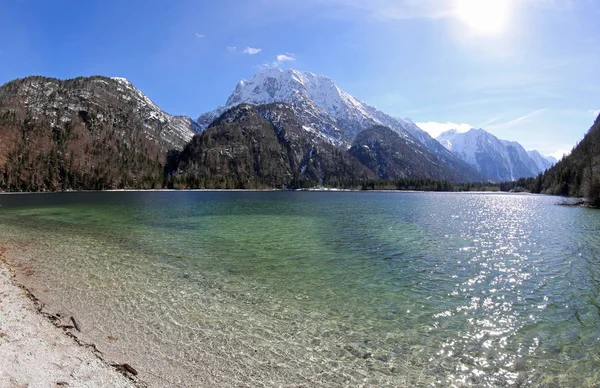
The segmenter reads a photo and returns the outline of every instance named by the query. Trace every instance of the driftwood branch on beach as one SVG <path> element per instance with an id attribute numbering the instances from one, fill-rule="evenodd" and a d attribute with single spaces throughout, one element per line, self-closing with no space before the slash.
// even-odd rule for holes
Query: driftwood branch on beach
<path id="1" fill-rule="evenodd" d="M 138 372 L 130 365 L 126 363 L 122 363 L 124 364 L 110 364 L 116 369 L 122 372 L 122 373 L 126 372 L 136 376 L 138 375 Z"/>
<path id="2" fill-rule="evenodd" d="M 73 324 L 73 326 L 78 332 L 82 332 L 81 331 L 74 317 L 71 316 L 70 319 Z"/>

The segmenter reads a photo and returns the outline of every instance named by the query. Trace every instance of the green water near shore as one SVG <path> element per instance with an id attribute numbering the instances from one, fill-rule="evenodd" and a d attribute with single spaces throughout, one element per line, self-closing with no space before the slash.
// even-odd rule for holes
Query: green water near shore
<path id="1" fill-rule="evenodd" d="M 556 206 L 557 198 L 521 195 L 428 193 L 134 192 L 126 193 L 82 193 L 0 196 L 0 239 L 23 250 L 21 262 L 32 274 L 24 279 L 51 308 L 77 316 L 84 329 L 82 335 L 115 360 L 132 363 L 152 385 L 209 386 L 506 386 L 593 386 L 600 383 L 600 216 L 596 210 Z"/>

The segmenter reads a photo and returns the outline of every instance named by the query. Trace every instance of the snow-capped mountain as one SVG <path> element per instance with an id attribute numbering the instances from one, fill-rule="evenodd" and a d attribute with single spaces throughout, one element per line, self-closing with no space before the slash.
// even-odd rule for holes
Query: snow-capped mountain
<path id="1" fill-rule="evenodd" d="M 324 138 L 322 134 L 307 126 L 300 109 L 286 103 L 266 104 L 240 104 L 228 110 L 212 123 L 209 128 L 193 138 L 191 144 L 183 151 L 183 164 L 173 168 L 173 174 L 181 174 L 182 179 L 187 180 L 186 174 L 195 174 L 199 171 L 204 171 L 213 179 L 225 178 L 222 174 L 231 173 L 227 181 L 254 179 L 257 175 L 263 183 L 269 181 L 277 187 L 295 187 L 303 181 L 308 180 L 324 183 L 338 181 L 371 178 L 390 179 L 411 178 L 434 179 L 458 182 L 478 182 L 486 179 L 472 167 L 456 158 L 446 159 L 430 151 L 412 138 L 403 137 L 399 133 L 380 125 L 361 131 L 355 138 L 349 150 L 342 149 Z"/>
<path id="2" fill-rule="evenodd" d="M 461 132 L 457 130 L 450 130 L 441 134 L 437 139 L 444 147 L 494 181 L 513 181 L 523 177 L 533 177 L 544 171 L 551 165 L 550 161 L 545 159 L 536 151 L 528 152 L 518 143 L 501 140 L 483 129 L 472 129 L 466 132 Z"/>
<path id="3" fill-rule="evenodd" d="M 417 141 L 423 144 L 433 152 L 451 157 L 445 149 L 427 133 L 409 120 L 393 117 L 359 100 L 342 90 L 328 77 L 307 72 L 303 72 L 293 69 L 282 70 L 278 68 L 262 70 L 248 81 L 240 81 L 224 106 L 214 111 L 203 114 L 197 120 L 198 125 L 204 130 L 225 111 L 242 103 L 257 105 L 281 102 L 286 103 L 293 107 L 307 129 L 319 133 L 332 144 L 348 147 L 359 132 L 375 125 L 387 126 L 411 142 Z"/>

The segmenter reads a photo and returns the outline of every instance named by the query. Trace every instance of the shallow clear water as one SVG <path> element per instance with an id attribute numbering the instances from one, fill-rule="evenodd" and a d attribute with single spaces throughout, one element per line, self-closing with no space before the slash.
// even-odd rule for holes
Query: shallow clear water
<path id="1" fill-rule="evenodd" d="M 82 193 L 0 196 L 0 238 L 22 256 L 18 261 L 23 280 L 51 309 L 78 317 L 84 339 L 94 342 L 111 359 L 132 364 L 152 386 L 510 386 L 592 386 L 600 384 L 600 211 L 555 205 L 558 199 L 544 196 L 450 193 L 139 192 L 119 193 Z"/>

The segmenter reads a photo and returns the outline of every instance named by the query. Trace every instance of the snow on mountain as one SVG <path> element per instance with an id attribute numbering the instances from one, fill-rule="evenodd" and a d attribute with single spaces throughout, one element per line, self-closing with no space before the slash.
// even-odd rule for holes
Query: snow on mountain
<path id="1" fill-rule="evenodd" d="M 233 106 L 250 101 L 256 104 L 268 104 L 274 102 L 283 102 L 291 104 L 305 102 L 308 98 L 318 107 L 323 109 L 336 119 L 344 118 L 349 114 L 360 118 L 370 116 L 364 104 L 338 88 L 332 80 L 324 76 L 318 76 L 312 73 L 303 73 L 293 69 L 283 70 L 276 68 L 259 72 L 254 78 L 247 82 L 241 81 L 234 92 L 227 101 L 227 106 Z"/>
<path id="2" fill-rule="evenodd" d="M 528 151 L 529 156 L 534 162 L 542 172 L 548 169 L 557 163 L 557 159 L 551 156 L 542 156 L 539 152 L 535 150 L 530 150 L 532 151 Z"/>
<path id="3" fill-rule="evenodd" d="M 282 70 L 278 68 L 262 70 L 248 81 L 240 81 L 224 106 L 214 111 L 203 114 L 196 120 L 201 129 L 207 128 L 213 121 L 230 108 L 243 103 L 256 105 L 280 102 L 289 104 L 294 108 L 306 127 L 321 134 L 324 138 L 334 144 L 349 147 L 356 134 L 374 125 L 384 125 L 395 131 L 410 142 L 418 141 L 434 152 L 449 157 L 448 152 L 435 140 L 411 121 L 390 116 L 344 92 L 328 77 L 307 72 L 303 72 L 293 69 Z"/>
<path id="4" fill-rule="evenodd" d="M 186 116 L 174 116 L 165 112 L 152 101 L 129 81 L 127 79 L 119 77 L 110 78 L 118 83 L 117 92 L 121 93 L 120 97 L 129 102 L 133 101 L 136 105 L 137 110 L 146 118 L 148 123 L 153 122 L 157 122 L 164 126 L 164 129 L 170 131 L 169 135 L 174 138 L 173 145 L 177 148 L 181 148 L 181 145 L 189 142 L 192 138 L 194 134 L 202 130 L 195 121 Z"/>
<path id="5" fill-rule="evenodd" d="M 457 130 L 450 130 L 441 134 L 437 139 L 440 143 L 455 155 L 494 181 L 513 181 L 523 177 L 533 177 L 544 171 L 549 162 L 535 151 L 527 152 L 519 143 L 501 140 L 483 129 L 472 129 L 467 132 L 461 132 Z M 534 155 L 538 154 L 539 158 Z"/>

